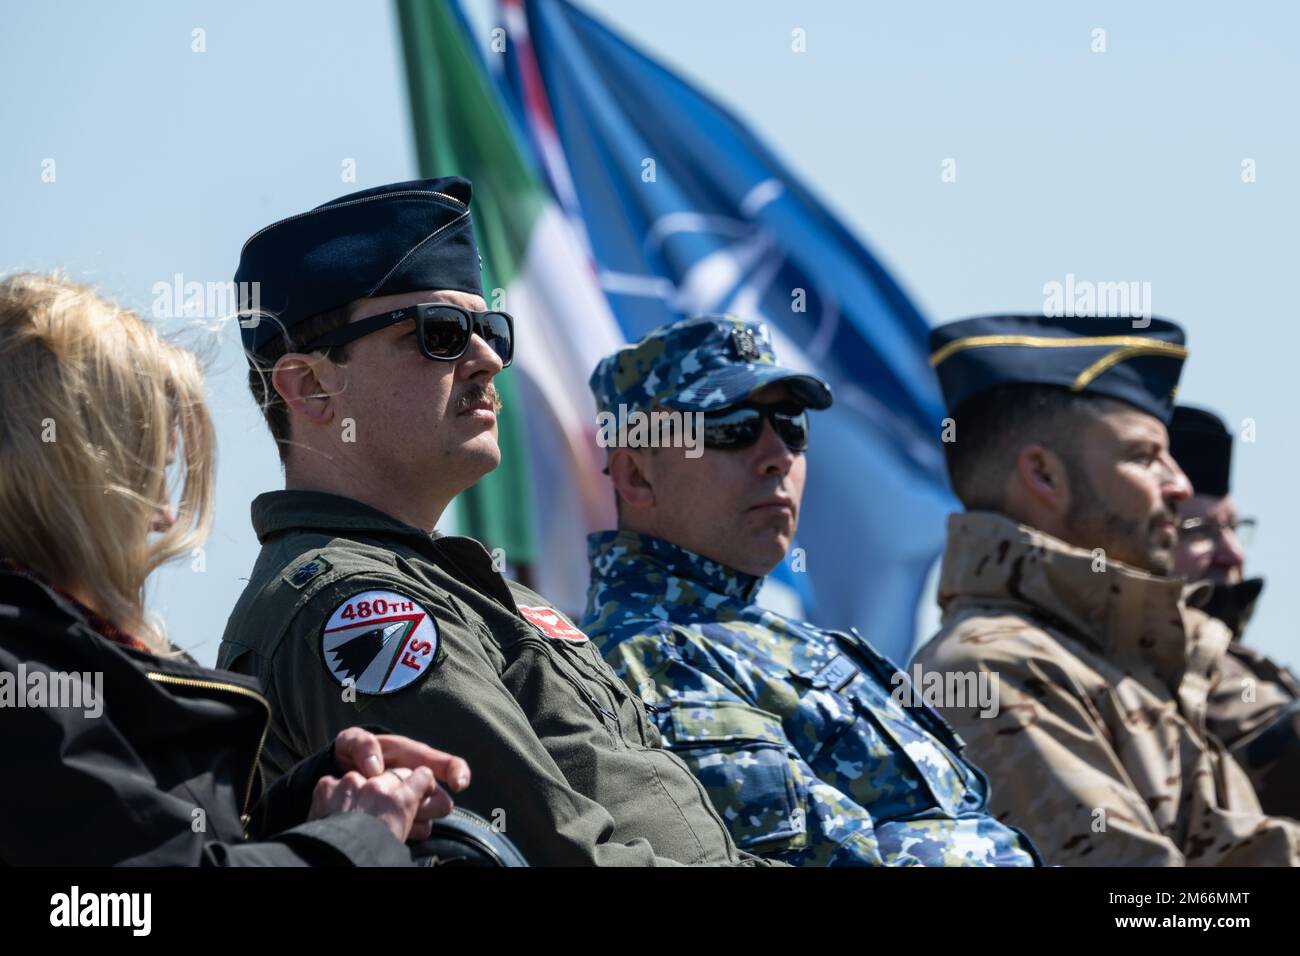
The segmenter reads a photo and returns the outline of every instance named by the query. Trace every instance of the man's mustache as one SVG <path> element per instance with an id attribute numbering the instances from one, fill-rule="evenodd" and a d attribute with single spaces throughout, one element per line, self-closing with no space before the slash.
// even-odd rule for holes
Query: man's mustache
<path id="1" fill-rule="evenodd" d="M 1149 525 L 1149 529 L 1154 531 L 1161 525 L 1167 523 L 1172 524 L 1176 529 L 1178 524 L 1177 515 L 1175 511 L 1167 507 L 1159 510 L 1151 516 Z"/>
<path id="2" fill-rule="evenodd" d="M 490 382 L 486 384 L 474 384 L 468 387 L 457 402 L 455 411 L 459 413 L 484 400 L 490 402 L 494 413 L 499 412 L 502 406 L 501 398 L 494 384 Z"/>

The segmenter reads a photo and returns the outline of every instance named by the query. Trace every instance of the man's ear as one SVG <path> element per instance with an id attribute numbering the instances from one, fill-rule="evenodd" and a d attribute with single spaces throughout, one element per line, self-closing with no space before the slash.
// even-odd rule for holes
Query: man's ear
<path id="1" fill-rule="evenodd" d="M 328 360 L 321 356 L 314 356 L 298 353 L 288 353 L 277 360 L 271 372 L 271 383 L 292 414 L 299 415 L 312 424 L 324 425 L 332 421 L 335 411 L 332 391 L 326 387 L 322 380 L 331 378 Z"/>
<path id="2" fill-rule="evenodd" d="M 617 493 L 625 506 L 635 510 L 643 510 L 655 506 L 655 494 L 650 482 L 649 477 L 643 469 L 644 462 L 638 454 L 627 448 L 617 448 L 612 451 L 609 461 L 609 474 Z"/>
<path id="3" fill-rule="evenodd" d="M 1033 506 L 1055 516 L 1061 516 L 1069 512 L 1070 490 L 1067 471 L 1064 461 L 1054 452 L 1039 444 L 1028 444 L 1021 447 L 1016 458 L 1014 478 L 1018 493 L 1015 497 L 1031 502 Z"/>

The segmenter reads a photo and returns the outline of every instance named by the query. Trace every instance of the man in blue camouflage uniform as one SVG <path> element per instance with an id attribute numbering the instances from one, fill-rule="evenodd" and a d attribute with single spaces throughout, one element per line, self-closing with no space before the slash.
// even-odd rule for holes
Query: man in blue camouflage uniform
<path id="1" fill-rule="evenodd" d="M 964 744 L 935 711 L 900 692 L 906 678 L 854 631 L 830 631 L 763 609 L 753 602 L 764 577 L 784 558 L 794 533 L 804 478 L 808 410 L 829 407 L 831 391 L 820 379 L 777 366 L 764 326 L 729 317 L 699 317 L 664 326 L 600 362 L 590 381 L 603 420 L 631 421 L 636 414 L 702 413 L 702 448 L 690 446 L 691 427 L 681 432 L 688 449 L 612 444 L 608 468 L 618 496 L 619 529 L 590 536 L 591 587 L 583 627 L 609 662 L 651 708 L 664 741 L 697 773 L 740 847 L 801 865 L 1033 865 L 1039 857 L 1025 836 L 987 813 L 988 782 L 961 754 Z"/>

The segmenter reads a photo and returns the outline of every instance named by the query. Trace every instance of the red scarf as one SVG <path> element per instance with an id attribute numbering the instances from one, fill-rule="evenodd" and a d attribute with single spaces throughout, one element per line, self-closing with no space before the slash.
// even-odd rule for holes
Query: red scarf
<path id="1" fill-rule="evenodd" d="M 147 653 L 153 653 L 151 649 L 136 637 L 121 629 L 70 594 L 54 585 L 42 575 L 18 561 L 8 557 L 0 556 L 0 569 L 15 572 L 28 577 L 55 592 L 72 604 L 98 634 L 108 640 Z"/>

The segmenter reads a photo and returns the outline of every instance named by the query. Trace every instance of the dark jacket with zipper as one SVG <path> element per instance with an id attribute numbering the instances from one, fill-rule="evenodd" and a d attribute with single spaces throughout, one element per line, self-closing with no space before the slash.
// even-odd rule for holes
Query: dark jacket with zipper
<path id="1" fill-rule="evenodd" d="M 269 721 L 269 708 L 253 679 L 139 651 L 101 637 L 68 600 L 28 575 L 0 571 L 0 722 L 4 743 L 0 766 L 0 863 L 7 865 L 411 865 L 410 851 L 376 818 L 359 812 L 306 821 L 314 785 L 323 775 L 340 775 L 331 747 L 300 763 L 263 794 L 258 764 Z M 78 699 L 67 691 L 79 679 L 85 691 Z"/>

